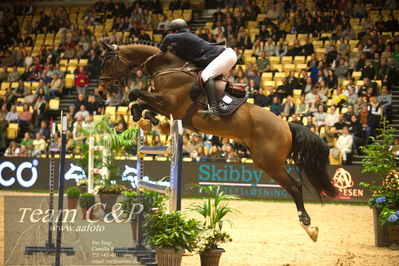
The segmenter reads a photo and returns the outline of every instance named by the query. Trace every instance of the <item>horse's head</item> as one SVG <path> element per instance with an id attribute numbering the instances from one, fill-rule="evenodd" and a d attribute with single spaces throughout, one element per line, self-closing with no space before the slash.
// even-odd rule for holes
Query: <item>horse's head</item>
<path id="1" fill-rule="evenodd" d="M 131 70 L 133 66 L 123 57 L 120 55 L 118 45 L 110 45 L 100 39 L 99 44 L 104 48 L 103 59 L 101 65 L 101 71 L 99 92 L 101 94 L 113 94 L 117 93 L 120 89 L 122 82 L 125 77 Z M 105 89 L 105 93 L 101 91 Z"/>
<path id="2" fill-rule="evenodd" d="M 99 43 L 104 50 L 102 64 L 101 62 L 100 91 L 105 90 L 106 94 L 114 94 L 118 92 L 122 84 L 123 80 L 134 67 L 138 69 L 145 69 L 147 61 L 155 55 L 160 53 L 160 50 L 155 43 L 147 42 L 140 42 L 117 46 L 118 45 L 110 45 L 100 39 Z"/>

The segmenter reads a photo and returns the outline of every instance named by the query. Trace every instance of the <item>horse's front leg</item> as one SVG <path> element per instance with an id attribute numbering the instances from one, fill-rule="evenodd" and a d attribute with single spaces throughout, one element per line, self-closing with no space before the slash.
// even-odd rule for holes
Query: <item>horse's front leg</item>
<path id="1" fill-rule="evenodd" d="M 144 102 L 139 102 L 141 103 L 136 103 L 132 105 L 131 105 L 130 109 L 132 117 L 134 122 L 138 122 L 141 118 L 147 119 L 151 121 L 154 126 L 155 124 L 155 126 L 159 124 L 159 120 L 156 117 L 157 113 L 153 111 L 153 108 L 146 103 Z"/>
<path id="2" fill-rule="evenodd" d="M 134 102 L 138 100 L 139 98 L 138 90 L 136 89 L 134 90 L 132 90 L 129 94 L 129 100 L 130 102 Z"/>
<path id="3" fill-rule="evenodd" d="M 129 95 L 129 99 L 130 101 L 134 101 L 138 99 L 139 98 L 142 100 L 154 109 L 158 113 L 168 116 L 170 112 L 169 111 L 170 106 L 167 105 L 164 94 L 158 93 L 159 92 L 154 93 L 143 90 L 137 89 L 132 91 Z"/>

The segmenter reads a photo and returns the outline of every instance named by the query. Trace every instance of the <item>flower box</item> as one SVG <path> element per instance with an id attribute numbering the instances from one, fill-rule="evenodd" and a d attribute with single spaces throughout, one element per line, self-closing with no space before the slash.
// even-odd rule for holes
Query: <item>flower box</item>
<path id="1" fill-rule="evenodd" d="M 382 225 L 379 219 L 380 211 L 378 208 L 374 207 L 373 208 L 373 218 L 375 237 L 375 246 L 378 247 L 385 247 L 389 246 L 388 233 L 387 227 L 386 225 Z"/>
<path id="2" fill-rule="evenodd" d="M 389 242 L 393 243 L 392 244 L 396 242 L 399 242 L 399 225 L 390 225 L 392 226 L 388 226 L 387 230 L 388 232 L 388 236 Z"/>

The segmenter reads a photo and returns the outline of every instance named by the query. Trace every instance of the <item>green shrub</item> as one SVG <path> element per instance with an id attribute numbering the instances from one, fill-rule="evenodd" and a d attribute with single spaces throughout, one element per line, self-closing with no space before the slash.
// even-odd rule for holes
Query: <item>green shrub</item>
<path id="1" fill-rule="evenodd" d="M 153 209 L 157 209 L 161 211 L 165 210 L 165 202 L 168 198 L 166 196 L 159 193 L 147 190 L 146 190 L 142 193 L 143 197 L 144 211 L 143 209 L 144 214 L 148 214 L 152 212 Z M 127 215 L 130 214 L 133 206 L 136 206 L 137 203 L 141 203 L 139 196 L 136 191 L 127 191 L 123 193 L 124 199 L 121 203 L 121 207 L 122 209 Z"/>
<path id="2" fill-rule="evenodd" d="M 73 199 L 78 199 L 80 195 L 80 190 L 76 187 L 69 187 L 66 191 L 66 193 L 68 197 L 68 198 Z"/>
<path id="3" fill-rule="evenodd" d="M 99 187 L 98 188 L 98 193 L 101 194 L 123 194 L 121 193 L 127 190 L 127 188 L 126 187 L 121 185 L 115 184 L 106 184 L 108 185 L 103 185 Z"/>
<path id="4" fill-rule="evenodd" d="M 145 239 L 151 246 L 159 248 L 172 248 L 176 250 L 187 249 L 188 251 L 192 251 L 196 243 L 197 236 L 202 227 L 196 219 L 186 219 L 179 210 L 171 213 L 156 213 L 146 218 L 144 225 Z"/>
<path id="5" fill-rule="evenodd" d="M 89 208 L 95 204 L 95 196 L 93 194 L 89 193 L 84 193 L 80 195 L 79 202 L 80 206 L 82 209 L 87 208 Z"/>
<path id="6" fill-rule="evenodd" d="M 82 180 L 78 181 L 77 182 L 78 187 L 84 186 L 88 186 L 88 179 L 80 179 Z"/>

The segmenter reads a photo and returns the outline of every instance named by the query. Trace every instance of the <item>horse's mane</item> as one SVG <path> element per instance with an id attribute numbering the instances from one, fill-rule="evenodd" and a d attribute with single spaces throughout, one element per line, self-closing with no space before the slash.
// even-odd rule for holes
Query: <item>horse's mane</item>
<path id="1" fill-rule="evenodd" d="M 160 47 L 160 43 L 153 42 L 151 41 L 147 41 L 140 40 L 136 41 L 126 41 L 120 45 L 139 45 L 154 46 L 159 48 Z"/>
<path id="2" fill-rule="evenodd" d="M 119 44 L 124 46 L 135 45 L 142 45 L 152 47 L 160 48 L 160 43 L 149 41 L 140 40 L 136 41 L 130 40 L 128 40 L 123 43 Z M 177 58 L 175 59 L 179 59 L 183 60 L 175 54 L 170 52 L 166 53 L 167 56 L 171 56 Z"/>
<path id="3" fill-rule="evenodd" d="M 161 44 L 156 42 L 148 41 L 140 40 L 142 41 L 134 41 L 130 39 L 131 40 L 126 40 L 126 41 L 120 44 L 120 46 L 124 46 L 125 49 L 135 45 L 140 46 L 146 46 L 149 48 L 151 47 L 159 49 Z M 180 61 L 186 62 L 187 61 L 183 59 L 178 56 L 172 52 L 167 52 L 162 54 L 168 58 L 167 61 L 170 62 L 174 62 L 178 60 L 179 64 L 181 63 Z"/>

